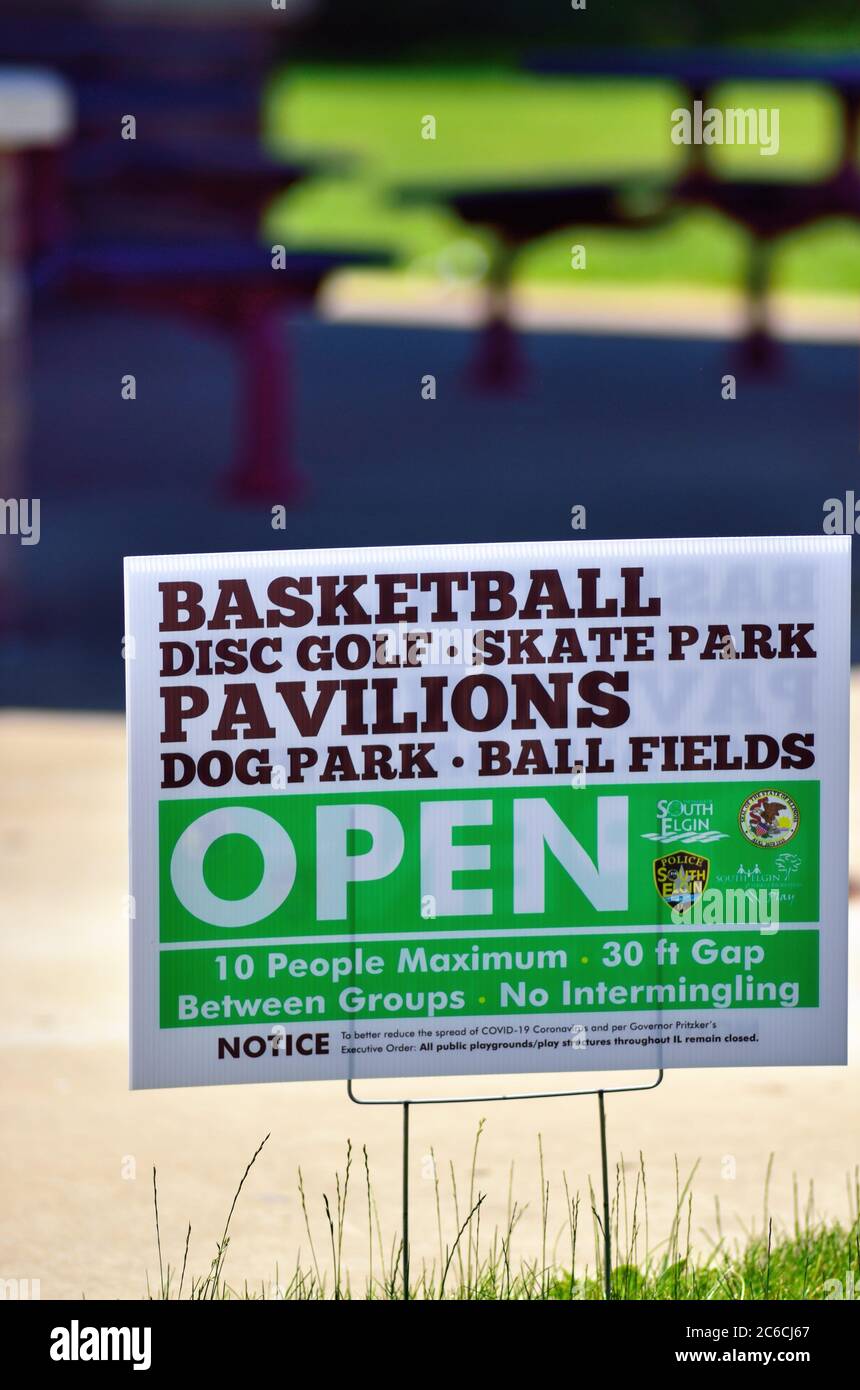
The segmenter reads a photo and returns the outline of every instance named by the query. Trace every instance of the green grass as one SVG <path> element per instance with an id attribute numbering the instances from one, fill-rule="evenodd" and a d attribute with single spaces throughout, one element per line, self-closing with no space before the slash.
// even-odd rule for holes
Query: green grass
<path id="1" fill-rule="evenodd" d="M 792 1228 L 776 1228 L 768 1210 L 773 1155 L 765 1173 L 762 1212 L 740 1242 L 726 1240 L 717 1199 L 712 1230 L 694 1247 L 693 1185 L 697 1164 L 683 1181 L 675 1162 L 674 1211 L 668 1229 L 659 1237 L 650 1227 L 645 1163 L 641 1155 L 632 1173 L 622 1161 L 616 1169 L 609 1214 L 612 1243 L 611 1297 L 618 1300 L 818 1300 L 851 1295 L 860 1285 L 860 1173 L 849 1179 L 847 1224 L 816 1218 L 812 1184 L 802 1208 L 795 1178 Z M 605 1299 L 602 1206 L 588 1178 L 585 1192 L 573 1191 L 565 1173 L 556 1193 L 546 1176 L 542 1143 L 538 1137 L 538 1249 L 525 1256 L 514 1253 L 518 1228 L 527 1206 L 514 1197 L 514 1169 L 508 1173 L 505 1224 L 488 1231 L 481 1218 L 486 1195 L 478 1185 L 478 1156 L 484 1121 L 478 1125 L 467 1181 L 459 1186 L 453 1164 L 443 1173 L 431 1149 L 432 1190 L 424 1184 L 412 1201 L 431 1201 L 436 1215 L 436 1255 L 410 1268 L 410 1298 L 429 1301 L 450 1300 L 584 1301 Z M 159 1299 L 397 1300 L 404 1298 L 401 1235 L 383 1233 L 366 1147 L 356 1174 L 353 1147 L 347 1143 L 345 1166 L 319 1198 L 308 1197 L 301 1168 L 297 1176 L 302 1230 L 289 1232 L 290 1239 L 308 1243 L 285 1274 L 279 1268 L 267 1285 L 234 1287 L 225 1276 L 231 1224 L 239 1196 L 269 1137 L 264 1138 L 249 1162 L 234 1194 L 223 1232 L 205 1275 L 192 1275 L 187 1269 L 192 1227 L 187 1227 L 180 1269 L 164 1264 L 155 1168 L 153 1182 L 159 1285 L 147 1295 Z M 348 1213 L 366 1228 L 366 1273 L 354 1280 L 344 1262 L 343 1244 Z"/>
<path id="2" fill-rule="evenodd" d="M 400 206 L 391 193 L 399 188 L 634 175 L 659 181 L 672 178 L 683 166 L 685 151 L 669 141 L 670 112 L 683 101 L 682 90 L 660 82 L 573 81 L 541 78 L 502 69 L 395 67 L 384 68 L 296 67 L 273 81 L 266 106 L 270 145 L 344 156 L 348 162 L 299 187 L 272 208 L 268 229 L 274 238 L 327 246 L 384 247 L 395 253 L 399 271 L 435 277 L 446 248 L 468 236 L 487 245 L 485 237 L 468 231 L 442 206 Z M 645 233 L 589 230 L 581 235 L 588 247 L 588 281 L 737 285 L 744 265 L 745 234 L 714 213 L 693 210 L 662 229 Z M 780 111 L 780 153 L 766 160 L 753 147 L 713 147 L 714 165 L 728 176 L 815 180 L 831 170 L 837 148 L 839 112 L 835 96 L 818 87 L 731 85 L 713 96 L 718 105 L 777 106 Z M 860 228 L 846 220 L 825 223 L 784 239 L 775 261 L 774 285 L 789 290 L 832 292 L 860 289 Z M 527 282 L 572 282 L 569 231 L 534 243 L 520 261 L 519 275 Z M 421 117 L 436 116 L 436 140 L 421 139 Z"/>

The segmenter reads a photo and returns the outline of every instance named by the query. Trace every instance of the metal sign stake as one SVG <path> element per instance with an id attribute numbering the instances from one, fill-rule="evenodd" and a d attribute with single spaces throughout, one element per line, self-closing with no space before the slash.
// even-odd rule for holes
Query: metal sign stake
<path id="1" fill-rule="evenodd" d="M 347 1080 L 347 1094 L 354 1104 L 369 1106 L 402 1106 L 403 1115 L 402 1140 L 402 1249 L 403 1301 L 410 1300 L 409 1207 L 409 1121 L 410 1107 L 414 1105 L 435 1105 L 488 1103 L 522 1100 L 564 1098 L 597 1095 L 598 1104 L 601 1156 L 601 1176 L 603 1205 L 604 1295 L 607 1301 L 611 1300 L 611 1249 L 610 1206 L 605 1099 L 606 1094 L 627 1093 L 653 1090 L 663 1082 L 665 1072 L 661 1066 L 658 1071 L 656 1080 L 647 1084 L 554 1092 L 536 1092 L 507 1095 L 457 1096 L 416 1098 L 364 1098 L 355 1094 L 352 1077 Z"/>

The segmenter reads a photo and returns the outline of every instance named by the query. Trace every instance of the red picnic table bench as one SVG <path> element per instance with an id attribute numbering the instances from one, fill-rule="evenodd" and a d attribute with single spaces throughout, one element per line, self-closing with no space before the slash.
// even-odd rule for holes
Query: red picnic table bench
<path id="1" fill-rule="evenodd" d="M 619 229 L 652 229 L 664 224 L 673 211 L 655 180 L 650 182 L 639 173 L 627 179 L 544 185 L 529 184 L 484 187 L 402 188 L 396 195 L 403 203 L 436 201 L 451 209 L 465 224 L 488 229 L 493 233 L 494 248 L 487 280 L 486 312 L 471 370 L 472 379 L 480 388 L 508 390 L 521 382 L 526 371 L 510 315 L 510 294 L 517 257 L 530 242 L 564 228 L 607 227 Z"/>
<path id="2" fill-rule="evenodd" d="M 37 292 L 88 306 L 132 308 L 142 312 L 184 316 L 226 333 L 234 346 L 240 378 L 239 434 L 227 486 L 230 494 L 241 500 L 262 499 L 272 505 L 299 501 L 307 485 L 294 456 L 290 362 L 282 322 L 284 312 L 313 304 L 322 281 L 335 270 L 347 266 L 388 264 L 386 253 L 288 250 L 279 269 L 273 268 L 271 248 L 244 240 L 211 242 L 73 243 L 44 256 L 33 274 Z"/>
<path id="3" fill-rule="evenodd" d="M 825 218 L 842 216 L 860 221 L 860 170 L 858 166 L 858 139 L 860 135 L 860 53 L 816 54 L 728 49 L 661 49 L 643 50 L 584 49 L 530 56 L 524 67 L 540 75 L 582 79 L 653 78 L 679 83 L 685 90 L 689 110 L 696 101 L 705 107 L 715 102 L 715 91 L 722 82 L 819 84 L 835 92 L 841 110 L 841 130 L 831 172 L 817 180 L 777 180 L 767 171 L 764 177 L 722 178 L 711 166 L 708 144 L 689 144 L 687 170 L 667 188 L 667 195 L 680 204 L 707 206 L 734 221 L 750 234 L 750 252 L 746 280 L 749 310 L 748 329 L 742 346 L 743 360 L 753 367 L 770 368 L 779 357 L 767 325 L 767 297 L 774 244 L 780 237 Z"/>
<path id="4" fill-rule="evenodd" d="M 270 202 L 306 179 L 341 162 L 333 158 L 267 152 L 260 143 L 260 115 L 264 82 L 280 60 L 285 18 L 265 7 L 236 14 L 232 23 L 213 17 L 205 5 L 199 12 L 159 8 L 144 22 L 79 1 L 67 15 L 49 5 L 50 14 L 35 20 L 12 1 L 13 16 L 0 37 L 0 50 L 23 62 L 36 51 L 68 76 L 77 107 L 76 139 L 67 149 L 34 155 L 23 190 L 28 213 L 26 253 L 36 294 L 81 304 L 187 316 L 227 333 L 236 351 L 241 383 L 238 440 L 228 485 L 235 496 L 287 502 L 299 496 L 303 484 L 292 447 L 289 367 L 282 325 L 283 312 L 311 304 L 324 278 L 339 267 L 388 263 L 384 252 L 291 247 L 275 266 L 272 246 L 262 245 L 260 223 Z M 120 138 L 127 116 L 134 116 L 136 139 Z"/>
<path id="5" fill-rule="evenodd" d="M 570 79 L 660 78 L 682 84 L 689 102 L 709 100 L 718 83 L 736 80 L 823 83 L 838 93 L 842 114 L 840 141 L 832 172 L 814 181 L 719 177 L 708 165 L 708 145 L 689 145 L 686 169 L 677 179 L 645 172 L 545 185 L 519 182 L 485 188 L 427 186 L 402 190 L 398 196 L 411 202 L 436 202 L 450 208 L 465 224 L 490 230 L 495 248 L 488 277 L 486 318 L 479 341 L 473 376 L 480 385 L 507 389 L 521 379 L 523 366 L 510 320 L 510 285 L 517 257 L 529 242 L 565 228 L 604 227 L 640 231 L 661 226 L 688 205 L 708 206 L 742 226 L 751 236 L 746 282 L 749 310 L 748 330 L 741 345 L 741 361 L 756 369 L 772 368 L 778 355 L 767 324 L 767 295 L 774 244 L 783 235 L 831 216 L 860 220 L 860 174 L 856 160 L 860 122 L 860 55 L 814 55 L 668 48 L 656 50 L 578 49 L 529 57 L 523 65 L 531 72 Z"/>

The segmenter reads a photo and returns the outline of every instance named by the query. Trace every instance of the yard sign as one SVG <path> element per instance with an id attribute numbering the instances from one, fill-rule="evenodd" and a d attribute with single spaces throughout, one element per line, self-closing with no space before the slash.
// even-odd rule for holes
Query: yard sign
<path id="1" fill-rule="evenodd" d="M 126 560 L 126 637 L 131 826 L 132 1086 L 140 1087 L 335 1078 L 666 1067 L 829 1064 L 845 1062 L 848 814 L 849 539 L 824 537 L 545 543 L 155 557 Z"/>

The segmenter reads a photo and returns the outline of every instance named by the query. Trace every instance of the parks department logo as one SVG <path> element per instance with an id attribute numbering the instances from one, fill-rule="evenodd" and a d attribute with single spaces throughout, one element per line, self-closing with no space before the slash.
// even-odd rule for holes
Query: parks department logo
<path id="1" fill-rule="evenodd" d="M 791 879 L 800 871 L 802 864 L 801 858 L 796 854 L 789 852 L 784 852 L 777 857 L 775 861 L 775 867 L 778 877 L 786 882 Z"/>
<path id="2" fill-rule="evenodd" d="M 710 862 L 707 858 L 687 851 L 678 851 L 656 858 L 653 864 L 654 883 L 660 899 L 673 908 L 682 909 L 691 906 L 704 892 L 709 878 Z"/>
<path id="3" fill-rule="evenodd" d="M 781 847 L 791 840 L 799 828 L 800 814 L 797 806 L 793 799 L 783 792 L 775 789 L 763 789 L 748 797 L 741 806 L 738 819 L 739 826 L 746 839 L 759 847 L 770 848 Z"/>

